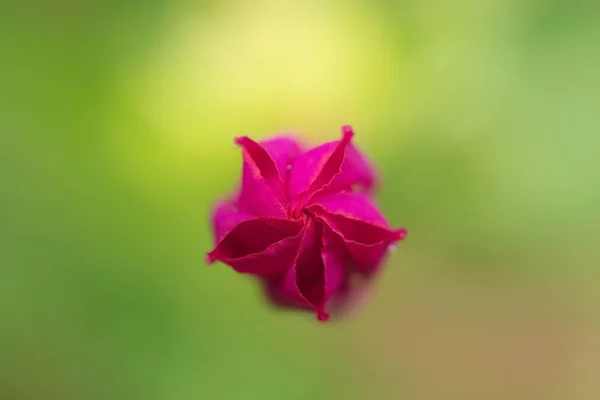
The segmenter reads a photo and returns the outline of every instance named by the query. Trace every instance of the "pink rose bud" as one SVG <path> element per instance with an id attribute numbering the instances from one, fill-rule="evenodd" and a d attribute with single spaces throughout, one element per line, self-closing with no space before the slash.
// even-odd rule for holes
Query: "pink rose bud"
<path id="1" fill-rule="evenodd" d="M 235 196 L 217 205 L 212 213 L 215 247 L 207 256 L 208 264 L 219 260 L 241 273 L 253 274 L 262 280 L 269 298 L 278 306 L 313 310 L 321 322 L 329 319 L 328 311 L 334 303 L 343 308 L 343 303 L 352 297 L 350 281 L 355 276 L 371 277 L 378 271 L 390 248 L 405 237 L 406 229 L 392 229 L 371 200 L 377 180 L 371 163 L 350 143 L 354 134 L 350 126 L 343 126 L 341 139 L 305 151 L 294 139 L 283 137 L 257 142 L 245 136 L 234 140 L 243 149 L 243 167 L 241 189 Z"/>

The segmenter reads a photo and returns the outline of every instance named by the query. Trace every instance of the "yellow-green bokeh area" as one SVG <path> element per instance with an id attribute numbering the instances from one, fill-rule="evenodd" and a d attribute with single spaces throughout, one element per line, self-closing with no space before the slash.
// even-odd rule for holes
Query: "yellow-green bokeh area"
<path id="1" fill-rule="evenodd" d="M 502 399 L 597 398 L 600 394 L 600 324 L 597 228 L 600 223 L 600 73 L 600 7 L 593 1 L 526 0 L 318 1 L 235 1 L 13 2 L 0 8 L 0 399 Z M 308 314 L 274 311 L 265 303 L 254 281 L 221 265 L 204 267 L 204 255 L 211 245 L 208 217 L 211 204 L 237 185 L 241 158 L 231 139 L 239 134 L 261 138 L 280 132 L 296 132 L 313 143 L 337 138 L 342 124 L 354 125 L 357 143 L 376 161 L 383 179 L 379 203 L 393 225 L 407 227 L 410 236 L 391 257 L 381 278 L 356 313 L 323 326 Z"/>

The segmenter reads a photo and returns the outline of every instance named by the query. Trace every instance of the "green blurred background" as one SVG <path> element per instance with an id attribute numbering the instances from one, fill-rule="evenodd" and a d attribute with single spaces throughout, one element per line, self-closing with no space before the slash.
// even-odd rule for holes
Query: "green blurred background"
<path id="1" fill-rule="evenodd" d="M 174 1 L 10 0 L 0 5 L 0 394 L 2 399 L 585 399 L 600 399 L 600 234 L 600 5 L 597 1 L 493 0 Z M 379 202 L 393 225 L 407 227 L 410 235 L 391 258 L 372 295 L 353 316 L 319 325 L 310 314 L 276 312 L 266 305 L 253 281 L 221 265 L 204 267 L 204 254 L 212 246 L 207 217 L 213 200 L 231 189 L 240 175 L 240 154 L 231 137 L 246 134 L 259 139 L 279 132 L 297 132 L 314 142 L 337 139 L 342 124 L 353 124 L 358 144 L 377 162 L 384 181 Z"/>

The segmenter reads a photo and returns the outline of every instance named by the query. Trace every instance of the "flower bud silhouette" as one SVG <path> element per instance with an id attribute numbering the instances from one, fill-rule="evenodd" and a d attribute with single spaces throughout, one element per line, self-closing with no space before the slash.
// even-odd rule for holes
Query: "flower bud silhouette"
<path id="1" fill-rule="evenodd" d="M 228 265 L 238 272 L 252 274 L 261 278 L 271 301 L 281 306 L 313 310 L 321 322 L 329 319 L 329 304 L 334 297 L 344 300 L 351 289 L 349 283 L 353 275 L 372 276 L 378 271 L 391 246 L 405 237 L 406 229 L 392 229 L 373 203 L 373 192 L 377 184 L 376 174 L 370 162 L 351 143 L 354 133 L 350 126 L 343 126 L 341 140 L 329 142 L 305 151 L 297 141 L 288 137 L 280 137 L 260 142 L 256 142 L 247 137 L 236 138 L 235 142 L 243 149 L 243 163 L 241 187 L 238 193 L 214 207 L 212 219 L 216 247 L 207 255 L 207 263 L 218 261 Z"/>

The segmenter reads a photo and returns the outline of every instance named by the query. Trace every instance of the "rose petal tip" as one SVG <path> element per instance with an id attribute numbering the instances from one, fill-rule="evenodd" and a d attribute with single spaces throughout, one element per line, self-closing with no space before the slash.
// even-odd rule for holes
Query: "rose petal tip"
<path id="1" fill-rule="evenodd" d="M 329 314 L 322 310 L 318 310 L 320 311 L 317 311 L 317 317 L 318 321 L 323 322 L 327 322 L 329 319 Z"/>
<path id="2" fill-rule="evenodd" d="M 404 240 L 408 233 L 406 229 L 402 228 L 399 229 L 395 231 L 397 239 L 398 240 Z"/>
<path id="3" fill-rule="evenodd" d="M 235 137 L 234 139 L 234 143 L 238 145 L 243 146 L 246 144 L 249 139 L 247 136 L 241 136 L 239 137 Z"/>
<path id="4" fill-rule="evenodd" d="M 207 253 L 205 259 L 205 263 L 208 265 L 212 265 L 215 261 L 214 257 L 213 257 L 212 253 Z"/>
<path id="5" fill-rule="evenodd" d="M 352 125 L 345 125 L 341 128 L 342 130 L 343 138 L 347 140 L 351 139 L 354 135 L 354 132 L 351 126 Z"/>

